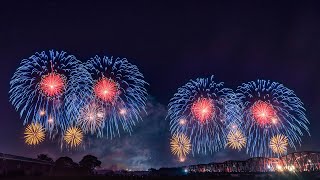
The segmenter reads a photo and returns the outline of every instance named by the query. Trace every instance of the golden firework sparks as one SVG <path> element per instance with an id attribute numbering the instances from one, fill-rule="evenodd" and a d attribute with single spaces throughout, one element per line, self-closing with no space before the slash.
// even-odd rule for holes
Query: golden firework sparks
<path id="1" fill-rule="evenodd" d="M 185 159 L 186 155 L 190 153 L 191 149 L 191 145 L 190 140 L 186 135 L 182 134 L 175 134 L 177 135 L 173 135 L 173 138 L 172 136 L 170 144 L 171 146 L 171 151 L 173 155 L 177 155 L 180 159 Z"/>
<path id="2" fill-rule="evenodd" d="M 41 124 L 37 123 L 30 123 L 26 128 L 24 133 L 25 143 L 29 145 L 36 145 L 40 143 L 44 140 L 45 136 L 45 132 L 44 129 Z"/>
<path id="3" fill-rule="evenodd" d="M 281 134 L 280 134 L 273 136 L 270 141 L 270 147 L 273 153 L 280 154 L 285 154 L 287 151 L 288 142 L 288 138 L 285 136 Z"/>
<path id="4" fill-rule="evenodd" d="M 71 146 L 71 148 L 78 146 L 82 141 L 83 137 L 83 134 L 81 129 L 77 127 L 69 127 L 66 131 L 64 137 L 65 142 L 69 145 Z"/>
<path id="5" fill-rule="evenodd" d="M 244 146 L 245 148 L 246 142 L 246 138 L 242 133 L 240 130 L 236 129 L 237 130 L 231 130 L 228 135 L 227 138 L 227 144 L 230 148 L 235 149 L 241 150 Z"/>

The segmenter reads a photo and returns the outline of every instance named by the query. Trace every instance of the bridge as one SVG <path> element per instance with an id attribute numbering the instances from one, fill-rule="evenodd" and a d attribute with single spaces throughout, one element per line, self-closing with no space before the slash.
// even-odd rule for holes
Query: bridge
<path id="1" fill-rule="evenodd" d="M 232 160 L 226 161 L 222 163 L 214 163 L 193 165 L 185 167 L 190 173 L 195 173 L 218 172 L 227 172 L 225 173 L 232 172 L 280 172 L 284 171 L 299 172 L 307 172 L 320 171 L 320 152 L 308 151 L 301 152 L 294 152 L 283 156 L 278 158 L 274 158 L 258 157 L 251 158 L 245 161 L 238 161 Z"/>

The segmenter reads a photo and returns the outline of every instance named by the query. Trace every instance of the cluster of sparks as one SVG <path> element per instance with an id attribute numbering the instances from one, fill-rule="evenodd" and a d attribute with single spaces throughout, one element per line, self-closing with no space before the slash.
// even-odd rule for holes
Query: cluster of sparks
<path id="1" fill-rule="evenodd" d="M 266 102 L 260 100 L 256 102 L 255 102 L 251 108 L 251 110 L 253 117 L 259 125 L 264 126 L 264 127 L 271 124 L 276 124 L 277 122 L 276 111 L 272 106 L 272 105 Z"/>
<path id="2" fill-rule="evenodd" d="M 118 87 L 117 83 L 110 79 L 104 78 L 103 78 L 96 82 L 96 83 L 94 86 L 94 92 L 97 97 L 106 102 L 110 103 L 114 102 L 119 93 Z"/>
<path id="3" fill-rule="evenodd" d="M 97 131 L 102 128 L 103 128 L 104 122 L 104 112 L 101 106 L 96 103 L 89 103 L 89 104 L 82 108 L 81 112 L 80 110 L 80 115 L 77 121 L 77 124 L 82 128 L 85 133 L 91 132 L 91 134 L 95 133 Z"/>
<path id="4" fill-rule="evenodd" d="M 109 138 L 115 137 L 117 132 L 120 137 L 120 126 L 125 132 L 132 133 L 133 127 L 141 119 L 140 114 L 141 111 L 145 112 L 147 96 L 147 92 L 145 88 L 146 83 L 142 74 L 136 66 L 132 64 L 125 58 L 116 58 L 104 56 L 101 59 L 98 55 L 85 62 L 78 61 L 75 56 L 62 52 L 51 50 L 48 52 L 44 51 L 40 53 L 36 53 L 27 59 L 23 59 L 10 82 L 10 101 L 24 120 L 24 124 L 28 124 L 31 121 L 36 123 L 27 126 L 25 133 L 25 142 L 30 145 L 35 145 L 43 141 L 45 137 L 45 131 L 48 132 L 48 136 L 53 139 L 58 135 L 61 139 L 61 143 L 65 142 L 69 147 L 73 148 L 81 144 L 84 134 L 91 133 L 101 137 L 105 135 Z"/>
<path id="5" fill-rule="evenodd" d="M 170 128 L 171 134 L 184 134 L 190 138 L 192 153 L 206 153 L 207 149 L 212 152 L 219 150 L 221 144 L 232 149 L 239 150 L 246 148 L 246 152 L 251 156 L 264 156 L 269 157 L 275 154 L 279 155 L 287 153 L 288 144 L 295 149 L 295 144 L 301 142 L 302 130 L 309 131 L 307 126 L 309 123 L 305 115 L 305 110 L 301 101 L 291 90 L 279 83 L 263 80 L 253 81 L 243 84 L 237 88 L 235 92 L 227 88 L 223 88 L 223 83 L 215 83 L 212 78 L 199 78 L 195 80 L 191 80 L 185 85 L 177 90 L 178 91 L 170 101 L 169 105 L 168 116 L 170 119 Z M 176 155 L 178 151 L 171 151 Z"/>
<path id="6" fill-rule="evenodd" d="M 81 143 L 83 139 L 83 133 L 81 129 L 77 127 L 69 127 L 66 131 L 64 137 L 64 141 L 72 148 L 76 147 L 81 144 Z"/>
<path id="7" fill-rule="evenodd" d="M 25 143 L 29 145 L 36 145 L 43 142 L 47 131 L 51 134 L 53 130 L 61 131 L 63 140 L 71 147 L 76 147 L 81 144 L 86 133 L 96 134 L 103 137 L 105 127 L 107 138 L 112 138 L 120 134 L 119 127 L 131 134 L 134 126 L 141 118 L 139 113 L 145 110 L 147 95 L 145 87 L 146 83 L 142 74 L 137 67 L 124 58 L 102 57 L 96 56 L 84 63 L 77 60 L 74 56 L 52 50 L 48 52 L 37 53 L 22 61 L 20 66 L 14 74 L 10 82 L 10 100 L 27 126 L 24 133 Z M 252 156 L 269 156 L 273 154 L 286 154 L 288 145 L 294 148 L 296 143 L 301 143 L 302 129 L 309 134 L 308 126 L 309 122 L 306 117 L 302 101 L 289 89 L 280 83 L 263 80 L 252 81 L 241 85 L 235 91 L 225 87 L 223 82 L 217 82 L 212 75 L 210 78 L 199 78 L 191 80 L 179 89 L 169 103 L 167 116 L 170 120 L 170 130 L 172 137 L 170 144 L 172 154 L 178 156 L 182 162 L 191 151 L 198 153 L 215 152 L 225 147 L 240 150 L 246 147 L 247 152 Z M 237 128 L 230 130 L 230 124 L 237 124 Z"/>
<path id="8" fill-rule="evenodd" d="M 231 147 L 229 148 L 240 150 L 245 147 L 246 143 L 246 138 L 240 130 L 236 129 L 237 130 L 231 130 L 228 135 L 227 138 L 227 146 Z"/>
<path id="9" fill-rule="evenodd" d="M 186 135 L 182 134 L 175 134 L 171 139 L 170 146 L 171 144 L 171 150 L 172 154 L 178 156 L 178 157 L 181 162 L 185 161 L 187 155 L 190 153 L 191 149 L 191 145 L 190 140 Z"/>
<path id="10" fill-rule="evenodd" d="M 29 145 L 36 145 L 44 141 L 45 137 L 45 131 L 41 124 L 37 123 L 32 123 L 28 125 L 27 126 L 24 133 L 25 143 Z"/>
<path id="11" fill-rule="evenodd" d="M 215 112 L 213 103 L 211 99 L 205 98 L 199 98 L 197 101 L 192 104 L 192 106 L 191 111 L 195 118 L 196 119 L 200 121 L 202 123 L 208 120 L 212 119 L 213 116 Z"/>
<path id="12" fill-rule="evenodd" d="M 274 136 L 273 136 L 270 141 L 270 147 L 273 152 L 273 153 L 281 155 L 286 153 L 287 151 L 288 142 L 288 138 L 285 136 L 281 134 L 279 134 Z"/>
<path id="13" fill-rule="evenodd" d="M 40 87 L 44 95 L 51 97 L 58 96 L 62 94 L 64 90 L 65 86 L 65 79 L 62 75 L 55 73 L 51 73 L 47 75 L 45 75 L 43 76 L 40 82 Z"/>

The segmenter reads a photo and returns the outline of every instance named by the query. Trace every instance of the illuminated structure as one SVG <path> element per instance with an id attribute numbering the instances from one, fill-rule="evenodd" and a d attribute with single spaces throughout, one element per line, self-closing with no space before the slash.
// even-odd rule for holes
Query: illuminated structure
<path id="1" fill-rule="evenodd" d="M 200 173 L 209 172 L 213 173 L 226 172 L 249 172 L 253 173 L 260 172 L 301 172 L 320 171 L 320 152 L 303 151 L 305 152 L 296 152 L 283 156 L 279 158 L 272 158 L 256 157 L 243 161 L 232 161 L 232 160 L 221 163 L 216 163 L 193 165 L 187 167 L 191 173 Z"/>

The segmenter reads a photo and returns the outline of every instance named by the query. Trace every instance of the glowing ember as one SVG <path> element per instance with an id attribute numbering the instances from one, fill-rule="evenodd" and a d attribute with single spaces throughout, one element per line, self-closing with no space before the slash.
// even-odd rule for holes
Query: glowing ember
<path id="1" fill-rule="evenodd" d="M 39 116 L 44 116 L 45 115 L 45 111 L 43 110 L 41 110 L 39 114 L 41 115 Z"/>
<path id="2" fill-rule="evenodd" d="M 185 125 L 186 124 L 186 120 L 184 119 L 180 119 L 179 124 L 181 125 Z"/>
<path id="3" fill-rule="evenodd" d="M 50 117 L 48 120 L 49 123 L 53 123 L 54 122 L 53 118 Z"/>
<path id="4" fill-rule="evenodd" d="M 50 73 L 47 75 L 43 76 L 40 82 L 40 88 L 43 93 L 47 96 L 53 97 L 54 96 L 60 95 L 63 93 L 65 86 L 65 79 L 62 75 L 55 73 Z"/>
<path id="5" fill-rule="evenodd" d="M 195 102 L 193 104 L 191 110 L 194 117 L 201 122 L 205 122 L 207 120 L 211 119 L 213 116 L 215 112 L 214 105 L 211 99 L 204 98 L 200 98 Z"/>
<path id="6" fill-rule="evenodd" d="M 126 109 L 121 109 L 119 113 L 122 115 L 125 115 L 126 113 Z"/>
<path id="7" fill-rule="evenodd" d="M 257 101 L 251 108 L 251 112 L 256 122 L 260 125 L 267 125 L 272 123 L 275 124 L 277 123 L 276 112 L 276 111 L 271 104 L 261 101 Z"/>
<path id="8" fill-rule="evenodd" d="M 104 101 L 109 102 L 109 103 L 114 102 L 119 92 L 118 88 L 117 83 L 112 80 L 104 78 L 102 78 L 96 83 L 94 87 L 94 91 L 96 96 Z"/>

